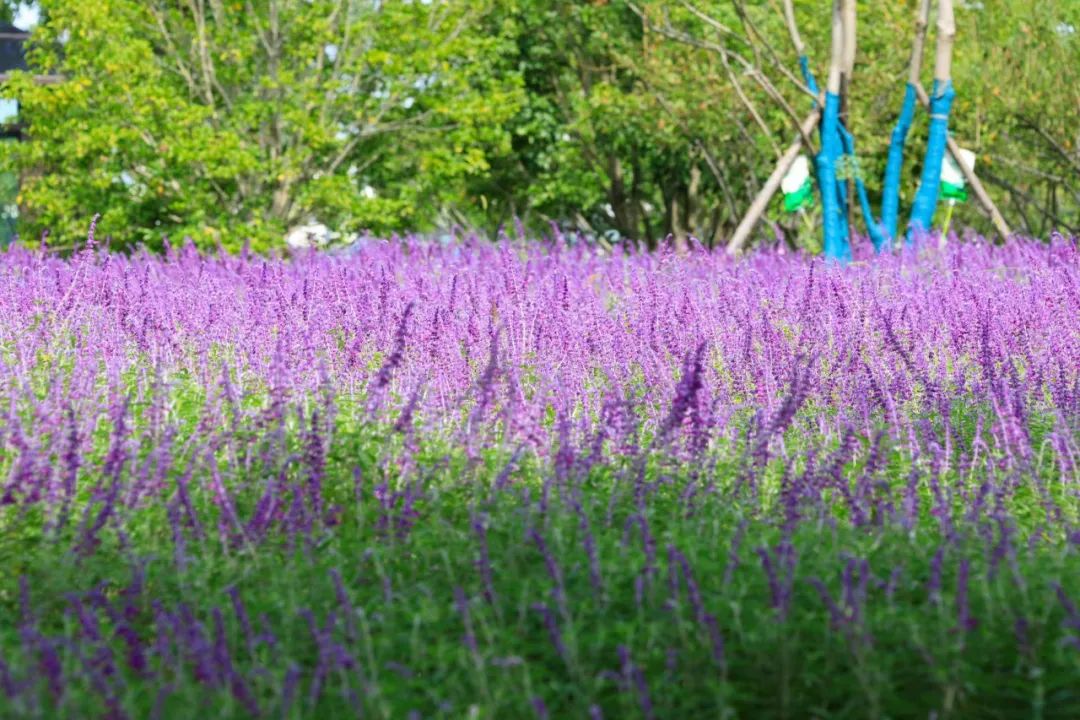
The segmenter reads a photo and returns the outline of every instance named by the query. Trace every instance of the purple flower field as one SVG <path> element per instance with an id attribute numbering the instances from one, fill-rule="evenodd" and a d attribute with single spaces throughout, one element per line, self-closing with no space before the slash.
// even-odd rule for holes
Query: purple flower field
<path id="1" fill-rule="evenodd" d="M 192 247 L 126 257 L 92 246 L 66 259 L 17 246 L 0 255 L 0 711 L 2 717 L 1080 717 L 1080 252 L 1076 240 L 1055 235 L 1050 241 L 965 242 L 834 266 L 808 257 L 761 252 L 739 260 L 704 251 L 606 254 L 556 243 L 370 242 L 348 257 L 311 253 L 286 259 L 200 254 Z"/>

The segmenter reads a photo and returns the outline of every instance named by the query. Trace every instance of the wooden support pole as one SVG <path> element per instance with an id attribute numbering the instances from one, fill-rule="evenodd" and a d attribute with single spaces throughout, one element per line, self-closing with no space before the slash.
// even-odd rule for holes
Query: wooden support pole
<path id="1" fill-rule="evenodd" d="M 776 167 L 755 198 L 726 246 L 726 253 L 733 255 L 739 252 L 758 223 L 768 204 L 779 188 L 783 178 L 794 162 L 803 147 L 802 136 L 809 136 L 816 128 L 821 117 L 820 102 L 819 107 L 815 108 L 802 123 L 800 136 L 792 143 L 778 161 Z"/>

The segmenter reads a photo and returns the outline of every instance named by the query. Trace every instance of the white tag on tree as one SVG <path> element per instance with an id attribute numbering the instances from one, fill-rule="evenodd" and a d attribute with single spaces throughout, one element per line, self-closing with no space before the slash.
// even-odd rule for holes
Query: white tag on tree
<path id="1" fill-rule="evenodd" d="M 781 189 L 784 194 L 790 194 L 799 191 L 810 178 L 808 158 L 804 155 L 800 155 L 796 159 L 783 178 L 781 184 Z"/>

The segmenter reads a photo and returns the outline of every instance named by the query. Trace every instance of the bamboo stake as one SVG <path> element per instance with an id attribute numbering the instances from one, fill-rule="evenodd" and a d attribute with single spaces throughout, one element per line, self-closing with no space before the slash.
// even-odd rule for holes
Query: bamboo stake
<path id="1" fill-rule="evenodd" d="M 964 175 L 967 183 L 971 188 L 978 202 L 989 215 L 998 234 L 1003 241 L 1008 240 L 1012 232 L 999 210 L 988 194 L 984 186 L 972 169 L 959 159 L 959 147 L 950 134 L 947 139 L 947 149 Z M 916 91 L 920 102 L 924 107 L 929 108 L 930 102 L 929 97 L 921 84 L 915 83 Z"/>
<path id="2" fill-rule="evenodd" d="M 779 188 L 783 178 L 798 156 L 803 145 L 803 137 L 808 136 L 815 130 L 821 117 L 820 103 L 803 122 L 800 128 L 800 136 L 792 143 L 781 157 L 772 173 L 758 193 L 726 246 L 726 251 L 730 256 L 738 253 L 758 223 L 768 204 Z"/>

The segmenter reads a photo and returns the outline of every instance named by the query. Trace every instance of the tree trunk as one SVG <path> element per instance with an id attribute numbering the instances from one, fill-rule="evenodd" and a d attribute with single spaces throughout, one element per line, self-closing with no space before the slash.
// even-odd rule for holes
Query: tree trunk
<path id="1" fill-rule="evenodd" d="M 907 239 L 909 245 L 913 242 L 917 233 L 930 231 L 938 200 L 941 170 L 948 141 L 948 118 L 955 95 L 951 80 L 952 49 L 956 32 L 952 0 L 939 0 L 937 27 L 937 41 L 933 92 L 930 102 L 930 124 L 928 141 L 920 184 L 913 204 Z"/>
<path id="2" fill-rule="evenodd" d="M 929 20 L 930 0 L 921 0 L 916 14 L 915 33 L 909 67 L 909 76 L 899 117 L 891 137 L 883 186 L 882 213 L 882 223 L 888 243 L 895 243 L 897 236 L 900 185 L 906 140 L 913 122 L 916 103 L 926 36 Z"/>
<path id="3" fill-rule="evenodd" d="M 851 126 L 851 111 L 850 94 L 856 54 L 856 11 L 855 0 L 843 0 L 842 17 L 844 39 L 843 50 L 843 68 L 841 86 L 841 96 L 842 100 L 840 120 L 841 126 L 850 130 Z M 846 205 L 846 215 L 849 243 L 856 233 L 855 219 L 855 185 L 854 166 L 847 168 L 846 191 L 845 197 Z M 847 157 L 854 161 L 854 144 L 852 140 L 850 151 L 846 152 Z M 873 217 L 866 217 L 868 228 L 873 222 Z"/>
<path id="4" fill-rule="evenodd" d="M 633 239 L 641 239 L 635 237 L 638 233 L 636 214 L 628 195 L 621 161 L 616 156 L 609 156 L 608 171 L 609 181 L 608 196 L 614 217 L 613 222 L 616 229 L 624 238 Z"/>
<path id="5" fill-rule="evenodd" d="M 836 176 L 836 165 L 840 156 L 839 113 L 841 83 L 844 59 L 844 38 L 841 0 L 833 0 L 832 49 L 826 88 L 825 106 L 822 115 L 821 141 L 823 146 L 815 161 L 822 203 L 824 230 L 824 252 L 828 259 L 845 263 L 850 257 L 850 245 L 847 238 L 846 220 L 843 213 Z"/>

